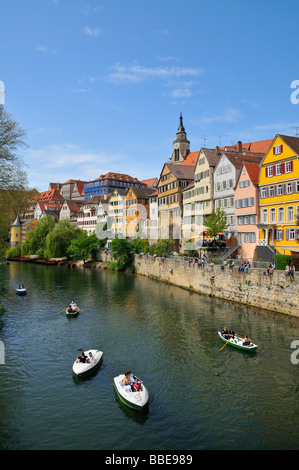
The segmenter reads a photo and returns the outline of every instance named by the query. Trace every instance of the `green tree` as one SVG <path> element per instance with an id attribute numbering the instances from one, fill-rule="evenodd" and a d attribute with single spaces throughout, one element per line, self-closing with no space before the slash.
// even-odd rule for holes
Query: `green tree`
<path id="1" fill-rule="evenodd" d="M 67 254 L 70 258 L 75 259 L 83 260 L 85 265 L 86 260 L 91 257 L 93 252 L 99 247 L 100 243 L 99 239 L 93 234 L 89 236 L 86 231 L 81 231 L 80 235 L 75 239 L 73 239 L 70 245 L 67 250 Z"/>
<path id="2" fill-rule="evenodd" d="M 67 255 L 67 250 L 71 244 L 73 240 L 79 237 L 82 231 L 78 227 L 71 224 L 69 220 L 65 219 L 61 219 L 55 226 L 54 229 L 49 232 L 46 237 L 46 246 L 44 254 L 44 257 L 48 259 L 53 258 L 63 257 Z"/>
<path id="3" fill-rule="evenodd" d="M 22 251 L 22 256 L 33 254 L 37 254 L 38 255 L 43 256 L 46 248 L 46 238 L 49 233 L 54 229 L 55 225 L 54 219 L 50 215 L 42 216 L 34 229 L 28 233 L 27 241 L 23 244 Z"/>
<path id="4" fill-rule="evenodd" d="M 6 112 L 3 105 L 0 105 L 0 251 L 4 251 L 5 243 L 9 238 L 9 233 L 10 225 L 15 218 L 18 212 L 21 213 L 24 205 L 24 192 L 27 186 L 27 175 L 23 168 L 24 164 L 19 153 L 20 149 L 27 146 L 24 140 L 26 135 L 25 131 L 21 129 L 18 123 L 12 119 L 11 115 Z"/>
<path id="5" fill-rule="evenodd" d="M 207 228 L 206 232 L 208 236 L 213 237 L 214 237 L 220 232 L 224 232 L 222 231 L 226 230 L 229 225 L 227 222 L 227 217 L 225 211 L 219 208 L 217 208 L 217 209 L 213 211 L 211 215 L 205 219 L 204 224 Z"/>
<path id="6" fill-rule="evenodd" d="M 111 247 L 111 254 L 112 258 L 116 260 L 116 264 L 115 266 L 116 270 L 122 271 L 128 268 L 132 265 L 133 258 L 132 251 L 132 243 L 127 240 L 123 238 L 119 239 L 120 238 L 116 238 L 112 240 Z"/>

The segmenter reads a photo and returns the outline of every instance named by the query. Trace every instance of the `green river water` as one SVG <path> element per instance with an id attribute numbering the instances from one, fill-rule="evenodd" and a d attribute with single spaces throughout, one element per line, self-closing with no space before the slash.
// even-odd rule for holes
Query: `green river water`
<path id="1" fill-rule="evenodd" d="M 299 449 L 298 410 L 298 365 L 291 361 L 291 343 L 299 338 L 299 319 L 203 296 L 141 276 L 99 270 L 79 269 L 12 262 L 0 267 L 0 273 L 7 281 L 7 292 L 2 302 L 5 309 L 0 315 L 0 337 L 5 351 L 4 364 L 0 364 L 0 449 L 29 449 L 160 450 Z M 143 380 L 149 391 L 150 399 L 148 410 L 142 413 L 129 409 L 118 400 L 113 387 L 113 378 L 129 368 Z M 84 380 L 73 377 L 72 366 L 80 348 L 103 350 L 103 361 L 96 374 Z M 227 346 L 219 352 L 223 344 L 216 334 L 225 325 L 241 335 L 247 334 L 259 347 L 256 353 L 251 354 Z M 58 312 L 69 304 L 74 299 L 83 311 L 77 318 L 70 319 Z M 28 289 L 28 296 L 18 297 L 14 290 L 21 281 Z"/>

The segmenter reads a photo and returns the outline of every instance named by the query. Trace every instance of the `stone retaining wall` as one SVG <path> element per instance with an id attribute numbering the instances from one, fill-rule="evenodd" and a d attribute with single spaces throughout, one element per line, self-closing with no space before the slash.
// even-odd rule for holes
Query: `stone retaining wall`
<path id="1" fill-rule="evenodd" d="M 299 317 L 299 296 L 298 289 L 299 285 L 298 278 L 299 273 L 295 273 L 295 280 L 285 276 L 284 271 L 274 271 L 272 275 L 267 275 L 263 269 L 249 269 L 249 273 L 241 272 L 235 267 L 231 270 L 226 266 L 223 272 L 218 264 L 212 269 L 207 265 L 203 269 L 196 266 L 189 266 L 189 262 L 178 259 L 167 259 L 155 258 L 144 255 L 143 256 L 135 255 L 135 265 L 136 273 L 160 280 L 166 282 L 204 294 L 214 297 L 222 298 L 241 303 Z"/>

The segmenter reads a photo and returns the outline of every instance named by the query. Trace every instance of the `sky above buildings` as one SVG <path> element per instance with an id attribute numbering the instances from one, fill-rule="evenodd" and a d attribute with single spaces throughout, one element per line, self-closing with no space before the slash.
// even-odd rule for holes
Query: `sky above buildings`
<path id="1" fill-rule="evenodd" d="M 30 186 L 42 191 L 48 189 L 49 182 L 64 182 L 70 179 L 92 180 L 109 171 L 124 173 L 143 179 L 159 176 L 163 165 L 171 156 L 181 112 L 192 152 L 207 147 L 274 138 L 275 134 L 299 135 L 299 99 L 298 35 L 299 3 L 295 0 L 253 0 L 247 1 L 165 0 L 0 0 L 0 80 L 5 86 L 4 107 L 26 131 L 28 148 L 22 152 Z"/>

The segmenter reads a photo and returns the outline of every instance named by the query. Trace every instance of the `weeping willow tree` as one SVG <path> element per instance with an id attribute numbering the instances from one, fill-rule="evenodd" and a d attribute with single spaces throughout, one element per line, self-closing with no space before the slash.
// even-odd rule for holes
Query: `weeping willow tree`
<path id="1" fill-rule="evenodd" d="M 4 250 L 5 243 L 9 238 L 9 233 L 10 225 L 15 218 L 17 213 L 21 213 L 24 208 L 25 198 L 28 183 L 27 179 L 27 175 L 24 169 L 24 164 L 22 158 L 19 154 L 20 149 L 28 146 L 24 140 L 26 134 L 24 130 L 20 128 L 19 123 L 14 120 L 11 115 L 6 112 L 3 105 L 0 105 L 0 251 Z"/>
<path id="2" fill-rule="evenodd" d="M 33 255 L 38 255 L 43 256 L 46 249 L 46 239 L 48 234 L 54 229 L 55 225 L 54 219 L 49 215 L 44 215 L 39 221 L 34 229 L 29 232 L 26 240 L 21 246 L 21 252 L 22 256 Z"/>
<path id="3" fill-rule="evenodd" d="M 65 219 L 61 219 L 58 223 L 53 230 L 48 233 L 46 239 L 46 247 L 44 253 L 44 257 L 48 259 L 51 258 L 56 258 L 65 257 L 67 254 L 67 248 L 71 245 L 72 241 L 78 238 L 82 232 L 82 230 L 75 226 L 71 224 L 69 220 Z"/>

